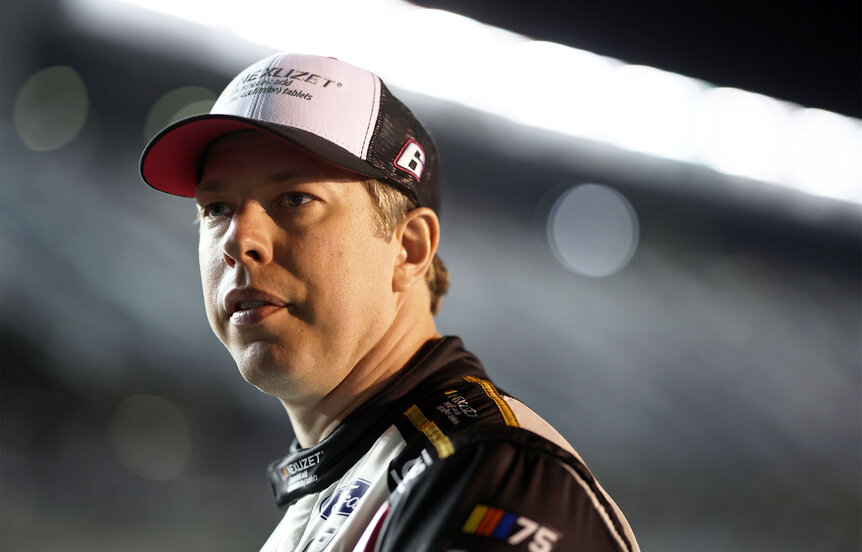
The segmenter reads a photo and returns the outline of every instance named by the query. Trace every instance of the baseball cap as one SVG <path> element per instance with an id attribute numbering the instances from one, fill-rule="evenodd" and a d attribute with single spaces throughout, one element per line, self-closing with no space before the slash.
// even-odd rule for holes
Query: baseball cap
<path id="1" fill-rule="evenodd" d="M 286 140 L 322 159 L 346 170 L 389 183 L 416 200 L 419 205 L 439 210 L 438 160 L 436 148 L 430 136 L 407 107 L 395 97 L 375 74 L 333 58 L 309 55 L 283 53 L 270 56 L 251 65 L 234 78 L 217 99 L 209 114 L 198 115 L 181 120 L 160 131 L 145 148 L 140 163 L 141 177 L 153 188 L 179 196 L 194 197 L 200 157 L 210 143 L 224 134 L 239 130 L 256 129 Z"/>

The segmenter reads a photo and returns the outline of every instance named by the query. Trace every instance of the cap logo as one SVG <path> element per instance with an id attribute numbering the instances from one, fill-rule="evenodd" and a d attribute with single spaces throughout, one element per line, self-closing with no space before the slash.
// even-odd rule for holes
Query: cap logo
<path id="1" fill-rule="evenodd" d="M 288 69 L 276 66 L 257 70 L 247 73 L 240 82 L 245 83 L 261 79 L 277 79 L 298 80 L 315 85 L 320 84 L 325 88 L 334 83 L 338 86 L 342 86 L 342 83 L 333 80 L 307 71 L 300 71 L 294 68 Z"/>
<path id="2" fill-rule="evenodd" d="M 222 94 L 230 102 L 235 102 L 248 96 L 281 94 L 307 100 L 313 100 L 310 85 L 326 88 L 331 87 L 342 87 L 344 83 L 307 71 L 301 71 L 297 69 L 273 66 L 252 71 L 248 71 L 242 74 L 229 85 Z M 295 87 L 299 85 L 302 89 Z"/>
<path id="3" fill-rule="evenodd" d="M 408 140 L 402 148 L 395 162 L 396 167 L 413 175 L 417 181 L 421 181 L 421 176 L 425 166 L 425 153 L 422 147 L 414 140 Z"/>

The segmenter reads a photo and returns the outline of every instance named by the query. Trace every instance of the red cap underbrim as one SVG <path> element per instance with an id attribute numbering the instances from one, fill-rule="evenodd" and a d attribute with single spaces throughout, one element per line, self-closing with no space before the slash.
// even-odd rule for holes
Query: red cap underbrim
<path id="1" fill-rule="evenodd" d="M 183 120 L 165 128 L 150 141 L 143 153 L 140 164 L 140 173 L 144 181 L 155 189 L 178 196 L 194 197 L 198 176 L 200 156 L 211 142 L 227 133 L 243 130 L 256 130 L 265 132 L 277 138 L 283 139 L 336 166 L 359 174 L 378 178 L 385 175 L 341 148 L 318 137 L 297 129 L 267 124 L 237 116 L 205 114 Z"/>

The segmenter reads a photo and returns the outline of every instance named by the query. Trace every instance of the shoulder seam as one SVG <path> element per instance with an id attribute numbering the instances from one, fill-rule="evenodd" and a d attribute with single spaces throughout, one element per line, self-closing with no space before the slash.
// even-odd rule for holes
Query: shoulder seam
<path id="1" fill-rule="evenodd" d="M 478 384 L 489 398 L 495 403 L 502 416 L 504 421 L 507 426 L 516 427 L 521 427 L 515 414 L 494 385 L 488 380 L 472 376 L 464 376 L 463 379 L 468 382 Z"/>

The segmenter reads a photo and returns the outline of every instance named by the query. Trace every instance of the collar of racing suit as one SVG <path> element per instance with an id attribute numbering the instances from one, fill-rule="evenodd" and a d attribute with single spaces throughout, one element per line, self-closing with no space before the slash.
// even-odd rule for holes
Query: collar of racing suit
<path id="1" fill-rule="evenodd" d="M 291 444 L 288 455 L 268 466 L 267 473 L 278 507 L 285 507 L 309 494 L 321 491 L 338 479 L 365 454 L 385 430 L 393 424 L 393 420 L 427 387 L 426 383 L 433 385 L 436 380 L 445 381 L 454 373 L 487 378 L 482 365 L 474 355 L 465 350 L 460 338 L 448 336 L 427 342 L 405 366 L 384 390 L 345 418 L 330 435 L 316 445 L 305 449 L 301 448 L 296 440 Z"/>

